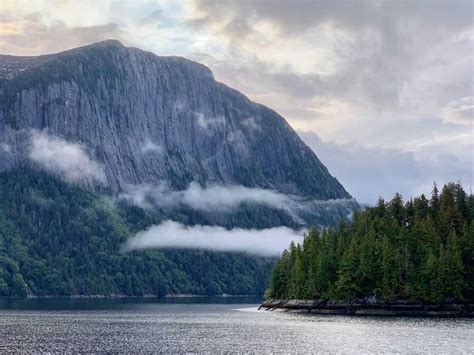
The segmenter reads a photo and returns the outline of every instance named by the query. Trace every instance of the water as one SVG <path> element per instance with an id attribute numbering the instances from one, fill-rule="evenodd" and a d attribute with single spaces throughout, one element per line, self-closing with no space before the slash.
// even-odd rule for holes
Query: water
<path id="1" fill-rule="evenodd" d="M 258 298 L 179 298 L 175 299 L 79 299 L 19 300 L 0 300 L 0 354 L 7 351 L 20 352 L 158 352 L 242 352 L 265 353 L 276 352 L 401 353 L 467 353 L 474 354 L 474 319 L 381 318 L 366 318 L 339 316 L 324 316 L 282 312 L 257 311 Z"/>

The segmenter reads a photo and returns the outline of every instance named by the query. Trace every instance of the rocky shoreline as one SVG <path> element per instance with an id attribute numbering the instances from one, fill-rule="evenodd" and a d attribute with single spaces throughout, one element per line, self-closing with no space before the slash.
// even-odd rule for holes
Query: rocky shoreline
<path id="1" fill-rule="evenodd" d="M 338 301 L 322 300 L 286 300 L 268 299 L 261 304 L 259 309 L 270 310 L 278 310 L 300 312 L 305 312 L 313 314 L 342 315 L 367 316 L 409 316 L 414 317 L 418 316 L 423 317 L 474 317 L 474 304 L 462 304 L 458 303 L 442 304 L 430 304 L 414 303 L 403 300 L 398 300 L 391 302 L 385 302 L 381 301 L 373 302 L 369 300 Z"/>

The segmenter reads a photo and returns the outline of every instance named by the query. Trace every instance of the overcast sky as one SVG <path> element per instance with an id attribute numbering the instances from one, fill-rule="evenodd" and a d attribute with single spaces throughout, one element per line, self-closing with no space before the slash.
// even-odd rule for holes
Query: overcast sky
<path id="1" fill-rule="evenodd" d="M 0 0 L 0 54 L 34 55 L 55 52 L 110 38 L 162 55 L 179 55 L 202 62 L 212 69 L 217 79 L 241 91 L 255 101 L 268 105 L 284 116 L 300 134 L 332 172 L 360 202 L 373 203 L 379 195 L 388 197 L 398 190 L 406 197 L 430 190 L 433 180 L 442 183 L 451 180 L 460 180 L 469 190 L 473 183 L 474 126 L 473 109 L 474 104 L 473 81 L 474 46 L 473 1 L 453 0 L 397 1 L 353 0 L 269 1 L 246 0 L 236 1 L 126 1 Z"/>

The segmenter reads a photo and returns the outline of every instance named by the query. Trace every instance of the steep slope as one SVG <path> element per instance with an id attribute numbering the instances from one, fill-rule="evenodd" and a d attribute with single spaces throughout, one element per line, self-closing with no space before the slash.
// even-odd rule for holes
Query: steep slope
<path id="1" fill-rule="evenodd" d="M 281 116 L 264 106 L 254 103 L 240 93 L 214 80 L 211 70 L 202 65 L 179 57 L 162 57 L 134 48 L 128 48 L 116 41 L 107 41 L 56 54 L 37 57 L 0 56 L 0 171 L 27 160 L 29 129 L 48 130 L 49 134 L 83 144 L 92 158 L 104 165 L 106 187 L 115 192 L 123 191 L 128 185 L 155 184 L 165 180 L 173 189 L 184 189 L 193 181 L 205 186 L 211 184 L 225 185 L 229 184 L 263 188 L 315 200 L 350 199 L 349 195 Z"/>

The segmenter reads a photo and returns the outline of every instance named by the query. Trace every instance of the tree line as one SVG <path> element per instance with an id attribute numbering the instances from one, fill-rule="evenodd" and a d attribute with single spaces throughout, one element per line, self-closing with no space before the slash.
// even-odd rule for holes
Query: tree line
<path id="1" fill-rule="evenodd" d="M 302 245 L 292 243 L 275 264 L 265 297 L 281 299 L 314 299 L 347 300 L 360 299 L 374 295 L 386 301 L 403 300 L 418 302 L 435 303 L 455 301 L 474 302 L 474 198 L 472 194 L 468 195 L 459 183 L 451 183 L 444 186 L 440 192 L 435 184 L 430 199 L 423 195 L 404 202 L 400 193 L 387 203 L 381 197 L 376 206 L 355 212 L 351 224 L 343 223 L 336 229 L 312 230 L 306 235 Z"/>

